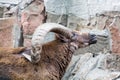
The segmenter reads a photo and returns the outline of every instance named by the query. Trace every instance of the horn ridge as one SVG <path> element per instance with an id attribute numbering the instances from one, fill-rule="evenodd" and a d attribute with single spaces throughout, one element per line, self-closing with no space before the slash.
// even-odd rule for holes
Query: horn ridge
<path id="1" fill-rule="evenodd" d="M 44 38 L 47 34 L 48 32 L 52 32 L 63 35 L 68 38 L 71 38 L 72 34 L 71 32 L 73 31 L 68 28 L 56 23 L 45 23 L 40 26 L 38 26 L 38 29 L 37 27 L 34 33 L 33 32 L 32 42 L 32 46 L 38 45 L 42 45 L 44 40 Z"/>

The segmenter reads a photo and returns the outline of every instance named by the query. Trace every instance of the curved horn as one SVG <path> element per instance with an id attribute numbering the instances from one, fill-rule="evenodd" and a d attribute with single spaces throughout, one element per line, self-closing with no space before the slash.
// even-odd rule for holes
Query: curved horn
<path id="1" fill-rule="evenodd" d="M 53 32 L 63 35 L 67 38 L 71 38 L 73 36 L 72 31 L 71 29 L 70 31 L 70 29 L 63 26 L 59 24 L 53 23 L 46 23 L 44 24 L 43 24 L 37 28 L 36 29 L 34 33 L 33 34 L 32 41 L 32 45 L 31 56 L 27 55 L 24 55 L 28 60 L 34 63 L 35 63 L 39 62 L 41 57 L 40 54 L 42 50 L 42 46 L 44 39 L 44 38 L 47 34 L 49 32 Z"/>
<path id="2" fill-rule="evenodd" d="M 32 42 L 32 46 L 38 45 L 42 45 L 42 44 L 44 40 L 44 38 L 48 32 L 53 32 L 63 35 L 68 38 L 71 38 L 72 37 L 72 33 L 70 32 L 73 30 L 68 29 L 68 28 L 56 23 L 46 23 L 44 24 L 43 24 L 36 29 L 33 35 Z"/>

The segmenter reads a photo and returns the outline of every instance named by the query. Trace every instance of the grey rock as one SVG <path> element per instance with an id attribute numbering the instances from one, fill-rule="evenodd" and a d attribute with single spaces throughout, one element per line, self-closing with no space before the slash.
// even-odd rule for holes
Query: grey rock
<path id="1" fill-rule="evenodd" d="M 118 69 L 120 66 L 120 65 L 116 65 L 118 66 L 112 64 L 112 66 L 110 63 L 119 64 L 120 64 L 120 63 L 117 63 L 118 61 L 120 58 L 120 56 L 115 54 L 105 53 L 107 54 L 103 53 L 105 54 L 101 53 L 97 53 L 97 54 L 95 57 L 94 54 L 90 53 L 87 53 L 83 55 L 83 54 L 76 56 L 73 56 L 72 61 L 72 62 L 75 61 L 75 63 L 70 64 L 63 78 L 61 79 L 64 80 L 118 80 L 120 79 L 119 75 L 120 77 L 120 71 L 119 71 L 120 69 Z M 110 66 L 111 65 L 113 69 L 111 70 L 108 66 L 108 65 Z M 77 57 L 79 56 L 79 58 Z M 119 57 L 119 59 L 117 58 Z M 116 69 L 117 67 L 117 71 Z M 109 62 L 108 61 L 109 59 Z"/>

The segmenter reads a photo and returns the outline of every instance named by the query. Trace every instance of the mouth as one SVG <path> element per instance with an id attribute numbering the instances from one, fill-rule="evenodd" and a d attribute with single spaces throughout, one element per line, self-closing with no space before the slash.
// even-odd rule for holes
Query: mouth
<path id="1" fill-rule="evenodd" d="M 89 44 L 93 44 L 97 43 L 97 39 L 95 34 L 90 34 L 90 37 Z"/>

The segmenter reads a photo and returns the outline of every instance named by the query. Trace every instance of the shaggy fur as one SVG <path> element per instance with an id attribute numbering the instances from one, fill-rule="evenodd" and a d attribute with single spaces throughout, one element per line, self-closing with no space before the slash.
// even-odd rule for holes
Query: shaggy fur
<path id="1" fill-rule="evenodd" d="M 83 36 L 80 36 L 80 38 L 77 34 L 77 39 L 68 41 L 59 40 L 59 39 L 52 41 L 42 45 L 41 59 L 40 60 L 37 64 L 33 64 L 26 59 L 21 55 L 22 52 L 29 53 L 30 51 L 31 50 L 23 47 L 19 48 L 0 48 L 0 80 L 33 80 L 61 80 L 62 76 L 63 76 L 68 65 L 71 59 L 72 55 L 77 48 L 76 46 L 82 47 L 84 46 L 84 42 L 82 42 L 87 40 L 83 40 L 83 38 Z M 91 40 L 88 37 L 86 38 L 89 40 Z M 82 39 L 82 40 L 78 40 L 81 39 Z M 75 45 L 76 44 L 78 45 Z"/>
<path id="2" fill-rule="evenodd" d="M 67 48 L 69 48 L 68 43 L 62 43 L 62 45 L 60 41 L 54 41 L 47 44 L 43 45 L 43 53 L 42 51 L 41 56 L 42 56 L 40 62 L 37 64 L 32 64 L 19 54 L 12 54 L 15 53 L 21 53 L 19 52 L 24 51 L 24 48 L 0 48 L 0 77 L 9 78 L 11 80 L 60 80 L 63 75 L 65 72 L 65 70 L 67 66 L 71 59 L 72 53 L 74 52 L 72 52 Z M 58 53 L 60 54 L 55 54 Z"/>

